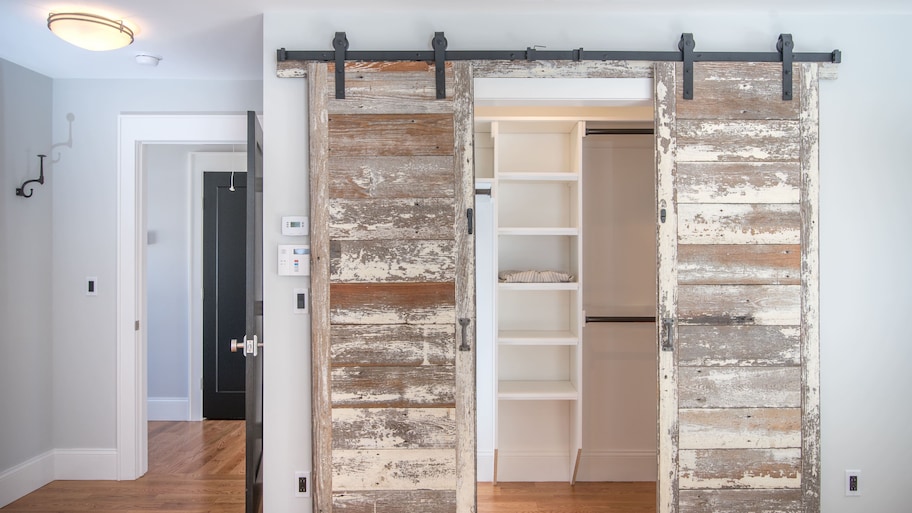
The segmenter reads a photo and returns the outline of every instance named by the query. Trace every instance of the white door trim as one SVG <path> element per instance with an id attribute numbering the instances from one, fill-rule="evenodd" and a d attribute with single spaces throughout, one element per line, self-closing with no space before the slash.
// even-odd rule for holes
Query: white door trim
<path id="1" fill-rule="evenodd" d="M 116 416 L 117 480 L 133 480 L 143 475 L 148 469 L 146 345 L 145 326 L 146 321 L 142 242 L 137 235 L 142 233 L 145 192 L 143 188 L 142 149 L 143 144 L 243 144 L 246 140 L 246 115 L 210 114 L 197 115 L 177 114 L 125 114 L 118 117 L 117 194 L 117 258 L 116 363 L 117 409 Z M 136 321 L 140 321 L 140 330 L 135 329 Z"/>

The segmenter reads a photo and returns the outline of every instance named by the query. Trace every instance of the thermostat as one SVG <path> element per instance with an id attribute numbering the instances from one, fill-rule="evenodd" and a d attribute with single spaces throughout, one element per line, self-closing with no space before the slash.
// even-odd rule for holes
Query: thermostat
<path id="1" fill-rule="evenodd" d="M 282 219 L 282 230 L 281 228 L 282 235 L 289 236 L 305 236 L 309 234 L 308 217 L 306 216 L 283 216 Z"/>
<path id="2" fill-rule="evenodd" d="M 310 247 L 307 245 L 278 245 L 278 275 L 283 276 L 309 276 L 310 272 Z"/>

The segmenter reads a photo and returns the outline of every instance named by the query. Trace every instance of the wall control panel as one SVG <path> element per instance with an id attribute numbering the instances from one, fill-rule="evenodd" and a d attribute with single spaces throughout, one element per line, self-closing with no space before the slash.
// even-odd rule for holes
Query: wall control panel
<path id="1" fill-rule="evenodd" d="M 282 224 L 281 231 L 283 236 L 305 236 L 309 234 L 309 221 L 307 216 L 282 216 Z"/>
<path id="2" fill-rule="evenodd" d="M 283 276 L 310 276 L 310 245 L 278 245 L 278 275 Z"/>

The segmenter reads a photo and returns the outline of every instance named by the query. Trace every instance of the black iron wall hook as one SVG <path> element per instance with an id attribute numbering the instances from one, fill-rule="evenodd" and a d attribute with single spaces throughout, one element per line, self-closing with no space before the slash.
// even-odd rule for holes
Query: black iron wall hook
<path id="1" fill-rule="evenodd" d="M 38 156 L 40 160 L 40 173 L 39 178 L 25 181 L 22 186 L 16 189 L 16 195 L 28 198 L 32 196 L 34 188 L 30 188 L 26 195 L 25 188 L 29 183 L 37 182 L 39 184 L 44 184 L 44 177 L 43 162 L 46 155 L 41 154 L 36 156 Z"/>

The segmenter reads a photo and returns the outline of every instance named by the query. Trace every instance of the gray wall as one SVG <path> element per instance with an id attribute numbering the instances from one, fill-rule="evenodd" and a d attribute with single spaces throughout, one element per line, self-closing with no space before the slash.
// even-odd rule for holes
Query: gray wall
<path id="1" fill-rule="evenodd" d="M 4 60 L 0 60 L 0 328 L 0 391 L 0 471 L 42 455 L 52 450 L 52 339 L 51 335 L 52 247 L 51 232 L 52 188 L 49 184 L 55 180 L 57 168 L 51 160 L 67 150 L 50 152 L 57 132 L 52 132 L 52 80 Z M 16 197 L 15 191 L 26 179 L 37 179 L 39 172 L 38 154 L 48 154 L 45 164 L 46 185 L 29 184 L 35 188 L 31 198 Z"/>

